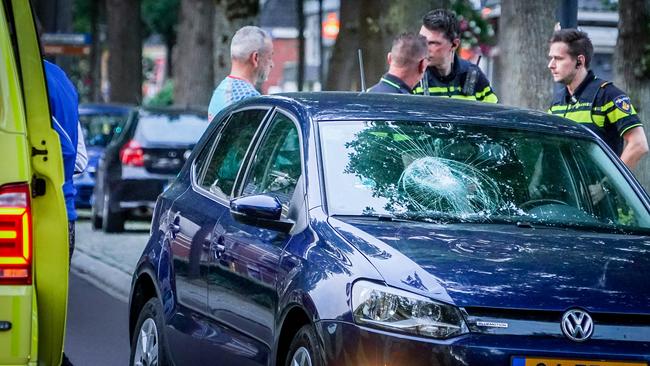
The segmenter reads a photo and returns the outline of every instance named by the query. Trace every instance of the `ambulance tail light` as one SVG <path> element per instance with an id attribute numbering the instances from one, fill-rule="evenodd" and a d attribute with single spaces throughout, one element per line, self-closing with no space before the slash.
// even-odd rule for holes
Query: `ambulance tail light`
<path id="1" fill-rule="evenodd" d="M 28 184 L 12 184 L 0 186 L 0 285 L 30 285 L 32 281 L 32 222 L 30 204 L 30 189 Z"/>

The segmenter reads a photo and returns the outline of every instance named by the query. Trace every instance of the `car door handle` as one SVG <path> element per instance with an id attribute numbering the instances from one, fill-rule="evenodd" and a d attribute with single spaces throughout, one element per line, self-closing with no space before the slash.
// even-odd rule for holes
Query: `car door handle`
<path id="1" fill-rule="evenodd" d="M 211 248 L 212 256 L 214 260 L 219 260 L 225 251 L 225 245 L 224 243 L 225 241 L 223 236 L 219 236 L 216 241 L 212 244 Z"/>

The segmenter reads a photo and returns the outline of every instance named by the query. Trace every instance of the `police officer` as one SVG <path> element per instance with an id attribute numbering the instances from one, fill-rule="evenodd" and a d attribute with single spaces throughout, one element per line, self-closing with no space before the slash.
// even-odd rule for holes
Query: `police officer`
<path id="1" fill-rule="evenodd" d="M 550 41 L 549 62 L 548 66 L 555 82 L 565 84 L 564 88 L 555 93 L 549 113 L 567 118 L 587 126 L 603 139 L 608 146 L 613 150 L 630 169 L 634 168 L 642 156 L 648 152 L 648 145 L 642 125 L 628 96 L 610 82 L 597 78 L 589 68 L 593 53 L 593 46 L 586 33 L 575 29 L 564 29 L 555 31 Z"/>
<path id="2" fill-rule="evenodd" d="M 421 85 L 416 88 L 413 93 L 474 100 L 486 102 L 497 103 L 499 98 L 494 93 L 487 78 L 477 66 L 465 60 L 459 58 L 456 52 L 460 44 L 460 30 L 459 23 L 453 12 L 443 9 L 431 10 L 425 16 L 419 33 L 427 39 L 429 58 L 429 65 Z"/>
<path id="3" fill-rule="evenodd" d="M 374 93 L 390 93 L 411 94 L 414 87 L 420 81 L 427 66 L 427 46 L 426 39 L 422 36 L 410 32 L 399 35 L 393 42 L 391 50 L 387 56 L 387 62 L 389 66 L 388 72 L 382 76 L 379 82 L 367 91 Z"/>

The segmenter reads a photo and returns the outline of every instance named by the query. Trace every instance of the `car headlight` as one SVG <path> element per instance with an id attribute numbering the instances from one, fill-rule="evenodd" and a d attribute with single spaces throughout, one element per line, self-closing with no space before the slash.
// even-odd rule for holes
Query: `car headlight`
<path id="1" fill-rule="evenodd" d="M 359 324 L 441 339 L 459 335 L 469 331 L 458 308 L 454 306 L 435 301 L 420 295 L 366 281 L 359 281 L 354 284 L 352 291 L 352 305 L 354 321 Z"/>

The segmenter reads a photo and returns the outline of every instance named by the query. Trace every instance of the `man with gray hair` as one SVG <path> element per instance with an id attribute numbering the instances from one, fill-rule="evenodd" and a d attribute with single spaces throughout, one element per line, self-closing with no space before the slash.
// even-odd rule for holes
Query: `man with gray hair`
<path id="1" fill-rule="evenodd" d="M 387 58 L 389 69 L 387 73 L 383 75 L 379 82 L 367 91 L 373 93 L 390 93 L 411 94 L 412 89 L 416 86 L 423 76 L 428 64 L 428 51 L 426 38 L 420 35 L 408 32 L 400 35 L 393 41 L 391 52 L 388 53 Z"/>
<path id="2" fill-rule="evenodd" d="M 270 35 L 259 27 L 253 26 L 244 26 L 236 32 L 231 41 L 231 72 L 217 87 L 214 91 L 208 109 L 208 117 L 210 121 L 226 106 L 244 99 L 260 95 L 255 88 L 255 84 L 265 82 L 273 65 L 273 45 Z"/>

